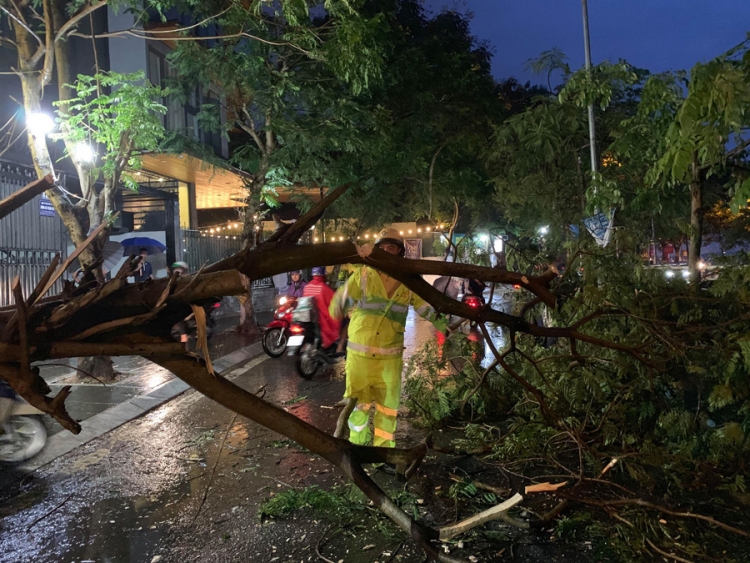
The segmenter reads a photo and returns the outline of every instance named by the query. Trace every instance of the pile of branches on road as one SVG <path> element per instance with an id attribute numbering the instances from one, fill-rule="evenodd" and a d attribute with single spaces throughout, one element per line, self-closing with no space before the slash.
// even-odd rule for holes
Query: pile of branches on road
<path id="1" fill-rule="evenodd" d="M 724 269 L 716 280 L 697 286 L 665 277 L 663 271 L 642 267 L 637 257 L 581 251 L 557 287 L 561 298 L 557 308 L 549 309 L 550 326 L 595 335 L 599 343 L 576 338 L 540 339 L 505 330 L 504 346 L 499 350 L 488 340 L 493 356 L 485 359 L 483 370 L 475 360 L 455 369 L 455 356 L 466 357 L 466 350 L 453 346 L 454 354 L 438 355 L 432 343 L 413 357 L 407 376 L 407 403 L 416 421 L 433 429 L 461 425 L 465 431 L 450 449 L 473 454 L 486 469 L 509 488 L 544 483 L 562 487 L 544 492 L 544 498 L 558 501 L 551 510 L 523 504 L 539 515 L 513 524 L 546 527 L 555 519 L 562 538 L 594 540 L 599 556 L 612 561 L 652 561 L 663 556 L 676 561 L 746 561 L 750 555 L 750 348 L 750 295 L 747 290 L 750 268 L 742 265 Z M 527 318 L 540 318 L 542 311 L 516 292 L 512 295 L 513 307 Z"/>
<path id="2" fill-rule="evenodd" d="M 127 280 L 137 266 L 137 259 L 129 260 L 110 282 L 98 283 L 90 276 L 86 284 L 69 293 L 47 297 L 47 293 L 74 258 L 100 233 L 98 229 L 62 265 L 56 260 L 30 295 L 23 295 L 17 279 L 14 287 L 15 306 L 0 310 L 0 375 L 25 399 L 76 434 L 81 426 L 66 413 L 65 400 L 71 390 L 67 386 L 54 397 L 31 363 L 46 359 L 102 355 L 141 355 L 171 371 L 201 393 L 241 415 L 291 439 L 335 465 L 434 560 L 451 561 L 455 560 L 439 550 L 433 540 L 460 534 L 491 519 L 502 517 L 523 498 L 519 494 L 464 522 L 438 530 L 417 523 L 372 481 L 362 464 L 384 462 L 395 464 L 402 479 L 412 478 L 429 447 L 426 443 L 410 449 L 365 448 L 328 434 L 289 413 L 236 386 L 212 370 L 210 362 L 190 354 L 170 338 L 171 326 L 197 309 L 202 299 L 242 293 L 245 287 L 241 275 L 253 280 L 292 270 L 320 265 L 368 264 L 390 274 L 432 304 L 440 312 L 473 320 L 487 334 L 486 322 L 504 326 L 510 335 L 510 350 L 494 350 L 493 366 L 477 381 L 477 390 L 487 383 L 493 369 L 502 369 L 525 399 L 526 415 L 557 431 L 556 441 L 570 439 L 589 463 L 576 468 L 579 485 L 565 493 L 578 499 L 578 486 L 591 477 L 590 468 L 603 465 L 602 457 L 586 446 L 586 437 L 559 407 L 560 396 L 554 389 L 542 385 L 546 377 L 538 362 L 529 356 L 533 370 L 523 369 L 516 363 L 528 353 L 521 344 L 523 335 L 542 339 L 555 338 L 569 349 L 565 356 L 582 365 L 626 360 L 648 371 L 654 363 L 649 351 L 650 343 L 631 339 L 627 332 L 607 334 L 598 331 L 595 323 L 612 315 L 607 304 L 588 303 L 600 312 L 569 316 L 557 326 L 540 326 L 525 317 L 535 305 L 556 309 L 559 297 L 553 289 L 558 275 L 553 269 L 535 276 L 470 265 L 405 259 L 387 254 L 370 246 L 363 248 L 347 242 L 300 246 L 296 242 L 348 188 L 341 185 L 292 225 L 285 224 L 267 239 L 193 275 L 130 284 Z M 447 297 L 422 280 L 423 273 L 480 279 L 493 283 L 521 286 L 530 299 L 517 315 L 486 307 L 475 309 Z M 613 407 L 626 402 L 623 396 Z"/>

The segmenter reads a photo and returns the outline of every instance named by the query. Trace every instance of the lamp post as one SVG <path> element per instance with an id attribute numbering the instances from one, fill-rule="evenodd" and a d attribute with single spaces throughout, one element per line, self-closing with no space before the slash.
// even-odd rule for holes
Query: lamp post
<path id="1" fill-rule="evenodd" d="M 598 173 L 598 161 L 596 151 L 596 137 L 595 124 L 594 107 L 593 102 L 588 105 L 589 139 L 590 145 L 591 173 Z M 585 67 L 588 77 L 591 78 L 592 72 L 590 37 L 588 15 L 587 0 L 582 0 L 583 24 L 585 56 Z M 594 190 L 597 188 L 594 185 Z"/>

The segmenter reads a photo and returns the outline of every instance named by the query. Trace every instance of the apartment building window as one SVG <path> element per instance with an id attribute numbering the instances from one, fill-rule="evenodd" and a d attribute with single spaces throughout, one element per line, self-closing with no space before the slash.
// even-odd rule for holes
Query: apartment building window
<path id="1" fill-rule="evenodd" d="M 195 140 L 211 147 L 217 156 L 224 157 L 221 132 L 204 130 L 200 126 L 198 116 L 202 105 L 214 105 L 219 113 L 221 110 L 221 99 L 219 94 L 211 88 L 197 87 L 187 93 L 185 104 L 171 97 L 164 100 L 168 113 L 162 117 L 162 123 L 167 130 L 174 131 L 181 131 Z M 155 45 L 148 48 L 148 78 L 154 84 L 166 87 L 172 78 L 176 77 L 176 73 L 167 60 L 168 49 L 161 50 Z"/>
<path id="2" fill-rule="evenodd" d="M 156 85 L 163 87 L 168 86 L 169 79 L 174 78 L 177 74 L 166 59 L 167 50 L 166 52 L 159 50 L 154 46 L 149 46 L 148 53 L 148 77 L 149 81 Z M 162 118 L 162 123 L 167 130 L 174 131 L 180 131 L 185 129 L 185 107 L 181 102 L 173 97 L 162 100 L 167 109 L 167 113 Z"/>

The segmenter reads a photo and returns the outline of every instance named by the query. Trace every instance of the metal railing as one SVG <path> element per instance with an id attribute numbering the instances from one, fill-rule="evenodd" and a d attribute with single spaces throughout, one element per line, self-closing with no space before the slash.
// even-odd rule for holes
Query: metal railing
<path id="1" fill-rule="evenodd" d="M 14 304 L 12 289 L 13 280 L 19 276 L 24 296 L 28 296 L 34 288 L 54 258 L 55 251 L 43 250 L 16 249 L 0 248 L 0 306 L 6 306 Z M 50 294 L 60 293 L 62 289 L 62 283 L 59 279 L 51 289 Z"/>
<path id="2" fill-rule="evenodd" d="M 67 251 L 65 228 L 57 214 L 49 214 L 48 199 L 43 202 L 44 196 L 39 195 L 0 221 L 0 306 L 7 306 L 13 304 L 12 286 L 14 278 L 19 275 L 24 296 L 28 296 L 30 292 L 36 285 L 50 264 L 54 256 L 58 251 L 64 259 Z M 6 198 L 37 178 L 33 167 L 0 161 L 0 199 Z M 57 282 L 50 292 L 57 293 L 62 290 L 62 282 Z"/>
<path id="3" fill-rule="evenodd" d="M 182 260 L 188 263 L 190 272 L 196 272 L 206 263 L 212 264 L 239 252 L 243 247 L 243 242 L 239 236 L 228 235 L 224 236 L 211 236 L 196 230 L 182 229 L 180 239 L 182 243 Z M 253 281 L 253 288 L 273 287 L 273 280 L 269 278 Z"/>

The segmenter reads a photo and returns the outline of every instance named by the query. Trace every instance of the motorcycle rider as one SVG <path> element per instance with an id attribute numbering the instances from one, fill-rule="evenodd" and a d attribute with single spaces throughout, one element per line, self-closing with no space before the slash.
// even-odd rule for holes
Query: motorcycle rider
<path id="1" fill-rule="evenodd" d="M 440 330 L 444 330 L 447 322 L 437 314 L 431 306 L 389 275 L 365 265 L 355 271 L 336 293 L 330 307 L 331 317 L 341 320 L 351 310 L 346 368 L 346 383 L 345 398 L 357 397 L 357 404 L 348 421 L 351 442 L 355 444 L 395 447 L 396 420 L 400 403 L 405 327 L 409 305 L 413 306 L 419 315 L 429 320 Z M 378 234 L 375 243 L 381 250 L 396 255 L 405 256 L 404 240 L 397 230 L 387 227 Z M 373 400 L 375 404 L 374 423 L 374 439 L 369 428 L 369 418 Z"/>
<path id="2" fill-rule="evenodd" d="M 313 297 L 319 314 L 319 322 L 321 331 L 322 347 L 326 349 L 336 342 L 339 337 L 340 329 L 340 322 L 332 318 L 329 312 L 329 307 L 334 295 L 334 291 L 326 284 L 326 271 L 325 267 L 314 267 L 312 270 L 312 280 L 303 288 L 303 297 Z"/>
<path id="3" fill-rule="evenodd" d="M 286 295 L 290 297 L 298 298 L 304 295 L 304 290 L 308 283 L 301 279 L 301 271 L 297 270 L 291 272 L 291 284 L 287 287 L 287 291 Z"/>

